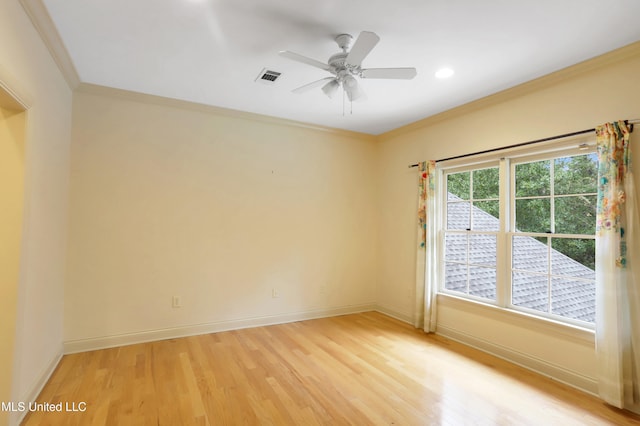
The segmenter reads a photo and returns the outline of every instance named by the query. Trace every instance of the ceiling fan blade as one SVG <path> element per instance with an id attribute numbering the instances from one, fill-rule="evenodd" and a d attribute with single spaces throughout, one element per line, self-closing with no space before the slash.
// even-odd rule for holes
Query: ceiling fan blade
<path id="1" fill-rule="evenodd" d="M 360 66 L 363 60 L 375 46 L 379 42 L 380 38 L 375 33 L 367 31 L 362 31 L 353 45 L 345 60 L 349 64 L 355 66 Z"/>
<path id="2" fill-rule="evenodd" d="M 293 52 L 287 51 L 279 51 L 279 55 L 292 60 L 306 64 L 328 71 L 330 71 L 330 68 L 328 64 L 321 62 L 316 60 Z"/>
<path id="3" fill-rule="evenodd" d="M 413 79 L 417 74 L 416 68 L 371 68 L 369 69 L 363 69 L 360 75 L 362 78 L 385 79 Z"/>
<path id="4" fill-rule="evenodd" d="M 335 77 L 327 77 L 307 84 L 297 88 L 292 91 L 294 93 L 300 94 L 321 86 L 323 86 L 327 82 L 333 80 L 335 80 Z"/>

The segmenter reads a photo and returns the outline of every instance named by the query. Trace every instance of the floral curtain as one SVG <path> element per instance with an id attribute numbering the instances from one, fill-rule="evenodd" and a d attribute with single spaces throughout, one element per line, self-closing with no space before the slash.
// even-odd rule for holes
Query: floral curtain
<path id="1" fill-rule="evenodd" d="M 414 326 L 421 328 L 426 332 L 435 332 L 435 292 L 437 284 L 436 233 L 435 175 L 436 166 L 435 161 L 420 162 L 418 168 L 419 172 L 418 187 L 418 242 L 416 276 L 416 303 L 414 319 Z"/>
<path id="2" fill-rule="evenodd" d="M 598 157 L 599 161 L 598 172 L 597 221 L 596 230 L 596 342 L 598 385 L 600 397 L 608 403 L 617 407 L 640 412 L 640 278 L 633 261 L 638 257 L 638 210 L 631 165 L 629 130 L 624 122 L 618 122 L 605 124 L 596 128 Z"/>

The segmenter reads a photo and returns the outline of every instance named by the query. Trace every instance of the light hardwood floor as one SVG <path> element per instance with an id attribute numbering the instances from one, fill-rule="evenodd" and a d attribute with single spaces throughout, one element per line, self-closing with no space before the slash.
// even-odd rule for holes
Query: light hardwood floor
<path id="1" fill-rule="evenodd" d="M 147 343 L 65 356 L 40 395 L 38 401 L 84 408 L 81 403 L 86 403 L 86 411 L 65 413 L 34 411 L 27 416 L 24 425 L 215 425 L 219 424 L 302 425 L 344 424 L 363 425 L 640 425 L 640 417 L 609 407 L 593 397 L 491 356 L 437 336 L 428 336 L 408 325 L 379 313 L 369 312 L 358 314 Z"/>

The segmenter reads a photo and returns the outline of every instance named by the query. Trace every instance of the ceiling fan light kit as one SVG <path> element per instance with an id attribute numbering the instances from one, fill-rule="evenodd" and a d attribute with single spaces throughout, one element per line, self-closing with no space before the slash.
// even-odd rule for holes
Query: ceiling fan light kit
<path id="1" fill-rule="evenodd" d="M 330 98 L 333 98 L 338 91 L 340 87 L 340 83 L 335 79 L 332 79 L 322 87 L 322 91 Z"/>
<path id="2" fill-rule="evenodd" d="M 315 67 L 331 73 L 334 77 L 326 77 L 297 88 L 292 91 L 296 93 L 303 93 L 320 86 L 324 92 L 329 98 L 333 98 L 341 86 L 349 101 L 353 101 L 365 98 L 365 94 L 357 78 L 382 79 L 412 79 L 417 75 L 416 68 L 361 68 L 362 62 L 381 39 L 374 32 L 362 31 L 352 46 L 353 38 L 350 34 L 341 34 L 335 37 L 336 42 L 342 51 L 331 56 L 326 63 L 289 51 L 281 51 L 280 55 L 289 59 Z"/>

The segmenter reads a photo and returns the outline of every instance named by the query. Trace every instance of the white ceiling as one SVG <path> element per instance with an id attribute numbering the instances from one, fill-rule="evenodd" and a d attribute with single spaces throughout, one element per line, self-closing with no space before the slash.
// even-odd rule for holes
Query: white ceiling
<path id="1" fill-rule="evenodd" d="M 82 82 L 89 83 L 371 134 L 382 133 L 640 40 L 640 0 L 204 0 L 43 0 L 68 51 Z M 319 89 L 303 94 L 292 94 L 292 89 L 327 76 L 327 72 L 280 57 L 278 51 L 289 50 L 324 62 L 339 50 L 333 38 L 340 33 L 349 33 L 356 37 L 364 29 L 380 35 L 380 41 L 363 63 L 363 68 L 390 67 L 416 67 L 418 74 L 414 80 L 365 80 L 360 82 L 367 94 L 367 100 L 346 105 L 344 116 L 342 96 L 330 100 Z M 273 86 L 254 81 L 263 68 L 281 72 L 282 76 Z M 453 68 L 456 74 L 448 80 L 437 80 L 433 73 L 444 65 Z"/>

